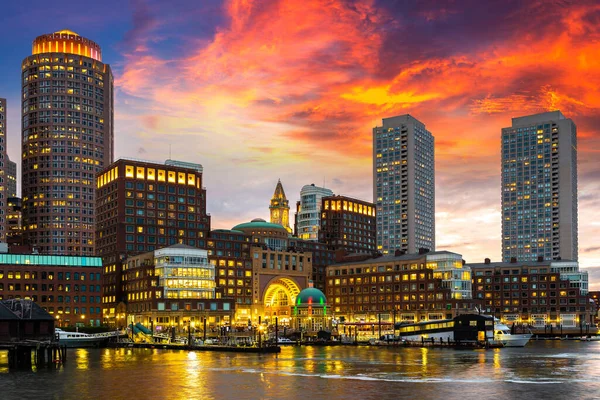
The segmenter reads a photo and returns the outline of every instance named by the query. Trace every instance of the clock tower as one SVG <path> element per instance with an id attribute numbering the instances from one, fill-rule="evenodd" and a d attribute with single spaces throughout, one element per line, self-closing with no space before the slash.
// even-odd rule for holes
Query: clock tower
<path id="1" fill-rule="evenodd" d="M 289 225 L 289 203 L 287 199 L 283 188 L 280 180 L 279 179 L 273 196 L 270 202 L 270 222 L 281 225 L 291 234 L 292 230 Z"/>

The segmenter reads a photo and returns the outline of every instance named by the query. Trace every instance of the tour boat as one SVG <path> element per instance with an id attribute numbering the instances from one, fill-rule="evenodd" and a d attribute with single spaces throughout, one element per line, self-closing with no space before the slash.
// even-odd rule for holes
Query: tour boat
<path id="1" fill-rule="evenodd" d="M 508 326 L 501 322 L 497 319 L 495 319 L 493 338 L 490 340 L 490 344 L 495 345 L 501 345 L 504 347 L 524 347 L 529 341 L 532 336 L 532 333 L 513 334 Z"/>
<path id="2" fill-rule="evenodd" d="M 97 347 L 101 347 L 107 343 L 109 338 L 118 336 L 119 332 L 109 332 L 97 334 L 89 334 L 78 332 L 70 332 L 64 331 L 58 328 L 55 328 L 55 334 L 57 337 L 59 345 L 63 345 L 69 348 Z"/>
<path id="3" fill-rule="evenodd" d="M 451 319 L 426 321 L 414 323 L 401 323 L 397 324 L 396 328 L 399 332 L 399 338 L 408 341 L 414 341 L 447 343 L 452 342 L 473 342 L 486 343 L 492 346 L 515 347 L 522 347 L 526 345 L 532 336 L 532 333 L 522 334 L 511 334 L 511 329 L 494 317 L 486 315 L 468 314 L 464 314 Z"/>

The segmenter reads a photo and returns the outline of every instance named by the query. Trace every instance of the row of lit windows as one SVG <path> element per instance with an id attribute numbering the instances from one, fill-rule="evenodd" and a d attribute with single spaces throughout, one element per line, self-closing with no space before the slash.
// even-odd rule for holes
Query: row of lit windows
<path id="1" fill-rule="evenodd" d="M 182 184 L 186 184 L 190 186 L 195 186 L 200 189 L 200 178 L 196 178 L 196 174 L 158 169 L 141 167 L 137 167 L 126 165 L 125 168 L 125 177 L 128 178 L 143 179 L 155 181 Z M 118 167 L 114 167 L 114 168 L 97 177 L 97 187 L 100 188 L 118 178 Z"/>
<path id="2" fill-rule="evenodd" d="M 374 207 L 361 204 L 350 201 L 344 200 L 339 200 L 333 201 L 325 200 L 324 205 L 325 210 L 341 211 L 339 210 L 349 211 L 362 214 L 371 216 L 375 216 L 375 209 Z"/>

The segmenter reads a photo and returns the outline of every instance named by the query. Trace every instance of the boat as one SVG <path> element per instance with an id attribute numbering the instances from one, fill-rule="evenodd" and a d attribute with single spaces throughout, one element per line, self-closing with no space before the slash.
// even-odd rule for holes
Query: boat
<path id="1" fill-rule="evenodd" d="M 511 333 L 510 328 L 503 323 L 497 318 L 494 318 L 494 337 L 490 341 L 491 344 L 496 345 L 501 345 L 504 347 L 522 347 L 526 345 L 529 341 L 533 335 L 530 333 Z"/>
<path id="2" fill-rule="evenodd" d="M 533 334 L 529 333 L 515 334 L 511 333 L 511 329 L 506 325 L 495 318 L 494 321 L 494 327 L 493 336 L 490 340 L 490 344 L 495 345 L 501 345 L 504 347 L 524 347 L 528 343 Z"/>
<path id="3" fill-rule="evenodd" d="M 107 344 L 107 343 L 110 338 L 119 336 L 119 332 L 110 332 L 95 334 L 90 334 L 78 332 L 70 332 L 64 331 L 58 328 L 55 328 L 55 334 L 58 340 L 59 345 L 71 348 L 100 347 L 101 347 Z"/>
<path id="4" fill-rule="evenodd" d="M 295 344 L 295 342 L 288 338 L 283 337 L 279 337 L 277 340 L 277 343 L 280 345 L 290 345 Z"/>
<path id="5" fill-rule="evenodd" d="M 510 328 L 493 316 L 474 314 L 464 314 L 451 319 L 425 321 L 414 323 L 403 322 L 396 325 L 400 339 L 410 342 L 451 343 L 476 343 L 493 347 L 524 347 L 532 337 L 532 333 L 512 334 Z"/>
<path id="6" fill-rule="evenodd" d="M 395 327 L 399 334 L 398 340 L 408 342 L 437 343 L 441 344 L 458 343 L 464 344 L 468 343 L 477 344 L 485 344 L 487 340 L 492 339 L 492 330 L 494 322 L 493 317 L 484 315 L 474 314 L 463 314 L 451 319 L 432 320 L 417 322 L 403 322 L 397 323 Z"/>

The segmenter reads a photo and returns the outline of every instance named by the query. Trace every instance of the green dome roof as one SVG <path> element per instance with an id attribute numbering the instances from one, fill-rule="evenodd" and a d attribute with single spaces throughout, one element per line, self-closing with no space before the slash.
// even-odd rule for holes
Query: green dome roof
<path id="1" fill-rule="evenodd" d="M 281 225 L 268 222 L 262 219 L 254 219 L 250 222 L 243 223 L 237 225 L 232 228 L 232 230 L 251 229 L 276 229 L 283 230 L 287 232 L 283 226 Z"/>
<path id="2" fill-rule="evenodd" d="M 320 305 L 325 306 L 327 302 L 325 296 L 322 291 L 316 288 L 306 288 L 301 291 L 297 296 L 296 301 L 296 306 L 305 305 Z"/>

